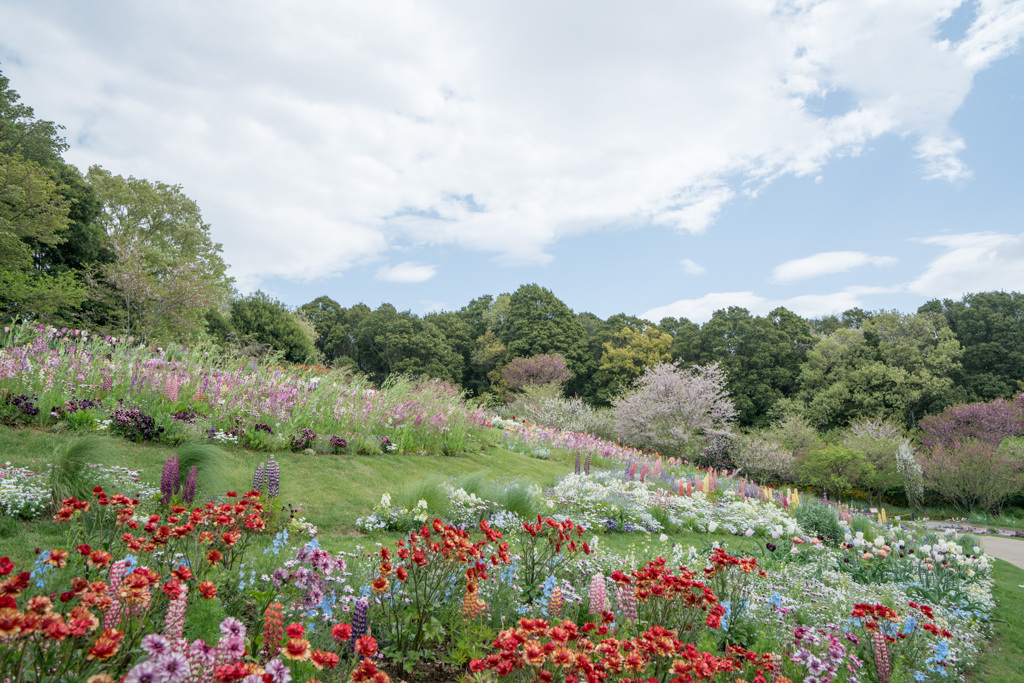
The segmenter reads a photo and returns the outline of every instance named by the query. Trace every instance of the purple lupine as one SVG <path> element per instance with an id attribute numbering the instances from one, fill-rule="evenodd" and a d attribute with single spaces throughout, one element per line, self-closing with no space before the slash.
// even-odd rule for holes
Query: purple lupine
<path id="1" fill-rule="evenodd" d="M 108 371 L 104 371 L 103 374 L 101 389 L 105 392 L 110 392 L 112 389 L 113 380 L 112 376 Z"/>
<path id="2" fill-rule="evenodd" d="M 180 476 L 178 458 L 177 453 L 172 453 L 165 463 L 161 477 L 161 485 L 160 489 L 162 494 L 161 505 L 169 505 L 173 496 L 178 492 L 179 488 Z"/>
<path id="3" fill-rule="evenodd" d="M 271 455 L 266 467 L 265 472 L 267 487 L 267 495 L 272 498 L 276 498 L 279 494 L 280 476 L 279 466 L 274 459 L 273 455 Z"/>
<path id="4" fill-rule="evenodd" d="M 254 476 L 252 490 L 256 491 L 263 492 L 265 483 L 264 468 L 264 464 L 260 463 L 257 467 Z"/>
<path id="5" fill-rule="evenodd" d="M 182 491 L 182 499 L 186 505 L 191 505 L 195 497 L 198 474 L 196 466 L 191 466 Z"/>
<path id="6" fill-rule="evenodd" d="M 356 601 L 353 611 L 351 640 L 350 642 L 353 647 L 357 639 L 366 634 L 368 622 L 368 602 L 364 597 Z"/>

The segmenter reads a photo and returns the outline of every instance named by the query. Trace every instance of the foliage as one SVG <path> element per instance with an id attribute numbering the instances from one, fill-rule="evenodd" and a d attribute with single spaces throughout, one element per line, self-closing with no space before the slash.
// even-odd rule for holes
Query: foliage
<path id="1" fill-rule="evenodd" d="M 695 436 L 709 436 L 729 432 L 735 410 L 725 389 L 725 373 L 716 365 L 683 369 L 676 364 L 663 364 L 647 370 L 634 384 L 634 389 L 612 403 L 616 430 L 620 438 L 637 448 L 650 448 L 664 453 L 675 454 L 683 452 Z"/>
<path id="2" fill-rule="evenodd" d="M 855 421 L 886 416 L 908 426 L 914 425 L 927 412 L 943 408 L 955 399 L 953 376 L 960 368 L 959 360 L 962 352 L 954 335 L 940 316 L 927 313 L 908 315 L 892 312 L 875 315 L 859 329 L 840 329 L 816 342 L 801 369 L 799 397 L 806 403 L 806 417 L 821 430 L 843 427 Z"/>
<path id="3" fill-rule="evenodd" d="M 966 439 L 974 439 L 996 446 L 1006 438 L 1024 434 L 1024 394 L 1020 394 L 1013 402 L 998 398 L 990 402 L 963 404 L 949 407 L 940 414 L 926 417 L 921 422 L 922 438 L 926 447 L 934 447 L 938 445 L 952 446 Z"/>
<path id="4" fill-rule="evenodd" d="M 993 445 L 990 441 L 968 438 L 951 444 L 940 442 L 922 454 L 921 463 L 925 484 L 964 513 L 976 508 L 986 511 L 998 511 L 1009 497 L 1024 489 L 1024 449 L 1017 440 L 1010 439 L 1005 447 Z"/>
<path id="5" fill-rule="evenodd" d="M 560 387 L 572 377 L 567 368 L 565 358 L 558 354 L 540 354 L 526 358 L 514 358 L 502 369 L 502 376 L 509 388 L 515 391 L 521 391 L 529 387 L 545 385 L 552 385 Z"/>
<path id="6" fill-rule="evenodd" d="M 875 494 L 879 501 L 885 493 L 900 481 L 897 469 L 897 452 L 906 441 L 897 426 L 878 421 L 869 421 L 853 424 L 841 443 L 846 447 L 863 453 L 871 468 L 870 475 L 861 482 L 862 487 Z"/>
<path id="7" fill-rule="evenodd" d="M 231 292 L 232 279 L 226 275 L 227 266 L 221 256 L 222 246 L 211 239 L 209 225 L 203 221 L 198 205 L 184 194 L 180 186 L 115 175 L 94 165 L 85 177 L 102 202 L 103 209 L 99 220 L 109 238 L 116 260 L 103 266 L 100 272 L 104 278 L 96 282 L 100 290 L 117 308 L 123 333 L 146 339 L 189 339 L 203 331 L 205 311 L 225 301 Z"/>
<path id="8" fill-rule="evenodd" d="M 254 350 L 253 355 L 262 355 L 257 351 L 264 349 L 279 353 L 287 360 L 296 363 L 313 363 L 317 361 L 317 352 L 313 340 L 294 315 L 284 304 L 261 291 L 257 291 L 247 296 L 236 298 L 230 305 L 230 328 L 237 335 L 239 344 Z"/>
<path id="9" fill-rule="evenodd" d="M 399 312 L 389 304 L 382 304 L 379 308 L 364 317 L 355 332 L 355 341 L 360 369 L 379 384 L 391 375 L 406 374 L 440 379 L 452 382 L 458 381 L 462 375 L 462 357 L 451 346 L 437 327 L 408 311 Z"/>
<path id="10" fill-rule="evenodd" d="M 807 502 L 794 507 L 794 516 L 804 530 L 813 535 L 817 534 L 829 541 L 831 545 L 837 545 L 843 538 L 845 533 L 837 517 L 835 508 L 829 505 L 815 502 Z"/>
<path id="11" fill-rule="evenodd" d="M 569 308 L 550 291 L 535 284 L 521 286 L 508 298 L 508 311 L 496 333 L 499 338 L 506 346 L 510 357 L 528 357 L 540 354 L 558 354 L 564 357 L 570 372 L 575 376 L 582 370 L 586 355 L 586 332 Z"/>
<path id="12" fill-rule="evenodd" d="M 998 398 L 1010 398 L 1021 390 L 1018 384 L 1024 374 L 1024 295 L 1018 292 L 999 291 L 967 294 L 958 302 L 949 299 L 928 301 L 920 310 L 943 314 L 963 349 L 962 370 L 956 378 L 970 400 L 990 400 Z"/>
<path id="13" fill-rule="evenodd" d="M 671 361 L 671 353 L 672 337 L 655 326 L 649 325 L 641 331 L 629 326 L 623 327 L 615 336 L 614 341 L 604 343 L 599 369 L 609 374 L 611 384 L 620 391 L 632 385 L 647 369 Z"/>
<path id="14" fill-rule="evenodd" d="M 692 362 L 704 364 L 719 363 L 728 378 L 727 386 L 737 411 L 738 422 L 742 426 L 767 426 L 769 412 L 777 401 L 795 394 L 802 361 L 814 342 L 807 322 L 785 308 L 777 308 L 764 317 L 754 317 L 744 308 L 730 307 L 715 312 L 710 320 L 704 324 L 690 346 L 689 351 Z"/>
<path id="15" fill-rule="evenodd" d="M 861 486 L 873 475 L 873 469 L 863 452 L 839 445 L 833 445 L 811 451 L 798 460 L 796 470 L 797 483 L 803 485 L 834 493 L 848 493 Z"/>

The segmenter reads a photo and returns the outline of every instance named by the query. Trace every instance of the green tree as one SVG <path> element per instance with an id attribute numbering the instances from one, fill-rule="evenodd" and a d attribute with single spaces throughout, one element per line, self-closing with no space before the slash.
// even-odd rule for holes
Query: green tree
<path id="1" fill-rule="evenodd" d="M 391 304 L 384 304 L 363 319 L 356 331 L 356 343 L 360 369 L 379 384 L 391 374 L 423 375 L 456 383 L 460 381 L 463 369 L 463 359 L 434 324 L 423 320 L 408 311 L 398 312 Z"/>
<path id="2" fill-rule="evenodd" d="M 312 323 L 316 332 L 316 347 L 325 363 L 335 367 L 358 367 L 357 352 L 355 341 L 356 330 L 364 318 L 371 313 L 371 308 L 361 303 L 346 309 L 330 297 L 322 296 L 298 308 L 300 312 Z"/>
<path id="3" fill-rule="evenodd" d="M 227 267 L 221 256 L 222 246 L 211 239 L 209 225 L 203 221 L 198 205 L 184 194 L 179 186 L 115 175 L 95 165 L 88 172 L 87 179 L 104 205 L 100 219 L 117 260 L 104 266 L 101 271 L 104 278 L 100 284 L 108 297 L 116 305 L 124 332 L 143 338 L 190 338 L 203 330 L 205 311 L 224 302 L 232 293 L 232 280 L 226 273 Z"/>
<path id="4" fill-rule="evenodd" d="M 286 360 L 296 363 L 316 363 L 317 353 L 311 334 L 306 331 L 301 323 L 285 304 L 258 290 L 250 295 L 235 299 L 231 304 L 230 325 L 239 338 L 239 342 L 252 348 L 262 347 L 280 352 Z"/>
<path id="5" fill-rule="evenodd" d="M 634 327 L 624 326 L 615 336 L 615 341 L 604 343 L 600 369 L 608 373 L 620 391 L 628 387 L 649 368 L 669 362 L 671 358 L 672 337 L 651 324 L 641 331 Z"/>
<path id="6" fill-rule="evenodd" d="M 913 315 L 891 312 L 875 315 L 860 329 L 840 329 L 833 334 L 819 339 L 809 352 L 801 371 L 799 397 L 806 406 L 805 416 L 819 429 L 829 429 L 846 426 L 857 419 L 887 418 L 912 427 L 926 413 L 940 410 L 956 398 L 952 376 L 960 367 L 961 348 L 941 316 L 924 313 Z"/>
<path id="7" fill-rule="evenodd" d="M 583 326 L 570 309 L 549 290 L 534 284 L 520 286 L 510 297 L 507 315 L 497 330 L 498 336 L 507 347 L 510 357 L 528 357 L 543 354 L 558 353 L 566 359 L 569 369 L 574 375 L 585 370 L 587 356 L 586 333 Z"/>
<path id="8" fill-rule="evenodd" d="M 1010 398 L 1021 390 L 1020 382 L 1024 379 L 1024 294 L 1017 292 L 987 292 L 976 294 L 967 294 L 959 302 L 948 299 L 929 301 L 918 312 L 930 311 L 944 316 L 963 349 L 962 369 L 955 379 L 965 391 L 964 401 L 986 401 L 998 398 Z"/>
<path id="9" fill-rule="evenodd" d="M 807 352 L 814 342 L 808 322 L 784 308 L 775 309 L 766 317 L 754 317 L 745 308 L 731 307 L 715 312 L 710 320 L 701 327 L 695 341 L 690 347 L 696 363 L 706 364 L 716 362 L 720 364 L 729 378 L 728 388 L 736 407 L 741 425 L 763 427 L 769 423 L 769 414 L 776 402 L 795 393 L 801 365 Z"/>

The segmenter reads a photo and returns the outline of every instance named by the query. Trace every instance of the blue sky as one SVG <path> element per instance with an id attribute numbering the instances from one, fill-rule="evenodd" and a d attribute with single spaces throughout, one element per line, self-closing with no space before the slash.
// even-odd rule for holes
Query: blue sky
<path id="1" fill-rule="evenodd" d="M 782 304 L 805 316 L 818 316 L 851 308 L 913 310 L 929 299 L 997 289 L 1024 291 L 1024 53 L 1024 0 L 903 0 L 876 4 L 853 0 L 735 0 L 710 3 L 649 3 L 301 2 L 158 3 L 7 0 L 0 9 L 0 68 L 38 116 L 66 125 L 72 163 L 181 185 L 199 204 L 243 292 L 259 287 L 294 306 L 326 293 L 344 305 L 389 303 L 416 312 L 459 308 L 478 295 L 508 292 L 529 281 L 548 287 L 574 310 L 706 320 L 714 310 L 737 304 L 760 314 Z"/>

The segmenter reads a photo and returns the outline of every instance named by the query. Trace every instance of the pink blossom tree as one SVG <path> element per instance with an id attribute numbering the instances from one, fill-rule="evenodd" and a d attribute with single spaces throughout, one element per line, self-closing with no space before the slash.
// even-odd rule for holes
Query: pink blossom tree
<path id="1" fill-rule="evenodd" d="M 570 379 L 572 375 L 567 368 L 566 360 L 561 354 L 541 354 L 528 357 L 514 358 L 503 370 L 502 375 L 509 387 L 516 392 L 531 386 L 553 384 L 560 386 Z"/>
<path id="2" fill-rule="evenodd" d="M 660 365 L 647 369 L 644 375 L 635 381 L 632 390 L 613 402 L 613 415 L 617 436 L 630 445 L 639 448 L 648 448 L 670 454 L 680 454 L 691 448 L 691 440 L 699 436 L 729 435 L 736 411 L 725 387 L 727 379 L 725 373 L 717 364 L 681 368 L 677 363 Z"/>

